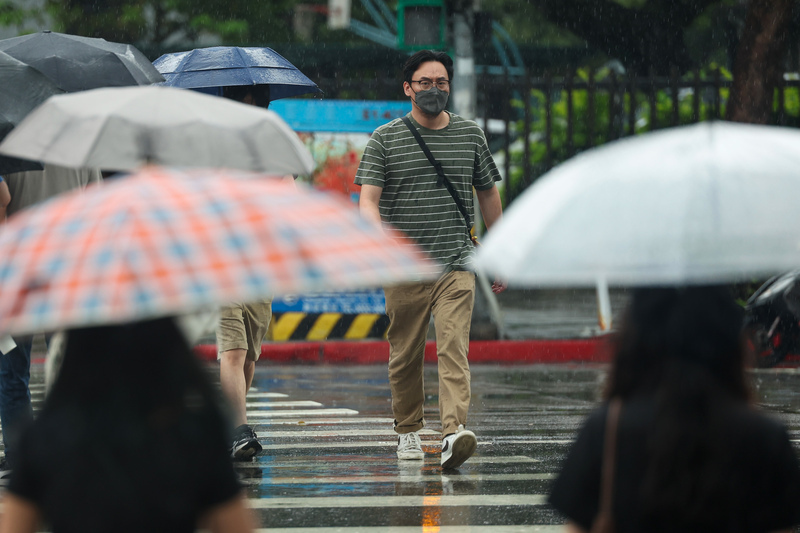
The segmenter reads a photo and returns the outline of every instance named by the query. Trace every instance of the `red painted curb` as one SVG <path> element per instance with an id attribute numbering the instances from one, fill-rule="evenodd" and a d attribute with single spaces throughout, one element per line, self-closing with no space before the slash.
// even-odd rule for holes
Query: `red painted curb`
<path id="1" fill-rule="evenodd" d="M 491 363 L 519 364 L 569 362 L 608 362 L 609 352 L 605 338 L 584 339 L 480 341 L 470 341 L 469 362 L 478 364 Z M 323 342 L 302 342 L 264 343 L 260 360 L 283 363 L 373 364 L 387 364 L 389 356 L 389 343 L 385 341 L 327 341 Z M 197 345 L 194 350 L 202 359 L 215 360 L 217 355 L 215 344 Z M 437 361 L 435 341 L 427 341 L 425 351 L 425 362 L 433 363 Z"/>

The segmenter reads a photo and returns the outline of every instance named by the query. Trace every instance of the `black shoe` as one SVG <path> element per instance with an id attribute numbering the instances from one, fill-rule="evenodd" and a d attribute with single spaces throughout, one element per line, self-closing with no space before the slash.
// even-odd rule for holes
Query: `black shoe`
<path id="1" fill-rule="evenodd" d="M 249 425 L 244 424 L 236 428 L 234 432 L 234 439 L 233 444 L 230 450 L 231 456 L 234 460 L 240 461 L 249 460 L 257 454 L 262 451 L 262 447 L 258 441 L 257 435 Z"/>

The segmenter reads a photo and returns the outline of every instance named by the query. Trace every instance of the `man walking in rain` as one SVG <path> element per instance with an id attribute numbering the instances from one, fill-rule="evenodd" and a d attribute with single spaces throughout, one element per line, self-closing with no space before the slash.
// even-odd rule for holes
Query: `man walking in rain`
<path id="1" fill-rule="evenodd" d="M 439 403 L 443 438 L 440 464 L 446 469 L 458 467 L 474 453 L 477 443 L 475 434 L 465 428 L 471 393 L 468 360 L 469 333 L 475 293 L 475 276 L 469 269 L 475 246 L 469 236 L 468 218 L 473 208 L 473 186 L 487 227 L 491 228 L 503 216 L 500 196 L 494 184 L 500 177 L 483 133 L 475 123 L 445 110 L 453 72 L 453 60 L 443 52 L 424 50 L 411 56 L 403 68 L 403 90 L 411 100 L 412 110 L 406 119 L 397 119 L 377 129 L 368 143 L 354 181 L 361 186 L 360 209 L 365 217 L 379 224 L 385 223 L 399 229 L 442 265 L 444 271 L 436 281 L 385 288 L 386 312 L 390 319 L 388 338 L 390 345 L 389 375 L 395 431 L 399 434 L 397 455 L 400 460 L 424 460 L 418 431 L 425 425 L 423 406 L 425 397 L 423 387 L 424 349 L 431 313 L 434 318 L 438 361 Z M 496 293 L 506 289 L 502 283 L 495 282 L 492 289 Z M 420 134 L 422 141 L 416 139 L 412 127 Z M 431 159 L 442 166 L 438 172 Z M 427 156 L 423 143 L 431 153 Z"/>
<path id="2" fill-rule="evenodd" d="M 264 299 L 256 302 L 237 302 L 224 306 L 220 310 L 220 321 L 216 332 L 218 355 L 220 366 L 220 386 L 229 403 L 234 429 L 233 441 L 230 449 L 231 457 L 236 460 L 248 460 L 262 451 L 262 447 L 253 428 L 247 424 L 246 397 L 254 377 L 255 363 L 260 356 L 263 342 L 272 316 L 271 299 Z M 269 106 L 269 87 L 264 85 L 257 86 L 233 86 L 224 88 L 223 96 L 240 102 L 265 108 Z"/>

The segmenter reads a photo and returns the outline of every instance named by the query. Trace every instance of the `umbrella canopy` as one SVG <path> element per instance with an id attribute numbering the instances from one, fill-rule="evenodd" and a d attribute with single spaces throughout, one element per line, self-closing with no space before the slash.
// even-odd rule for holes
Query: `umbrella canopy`
<path id="1" fill-rule="evenodd" d="M 298 137 L 280 117 L 271 111 L 225 99 L 162 86 L 99 89 L 52 97 L 24 119 L 0 145 L 0 153 L 72 167 L 90 167 L 108 170 L 132 170 L 148 163 L 184 167 L 217 167 L 289 174 L 309 174 L 314 168 L 313 158 Z"/>
<path id="2" fill-rule="evenodd" d="M 4 52 L 0 52 L 0 139 L 4 138 L 26 115 L 50 96 L 64 92 L 45 76 L 37 70 L 29 65 L 12 57 Z"/>
<path id="3" fill-rule="evenodd" d="M 43 165 L 39 162 L 11 157 L 0 156 L 0 176 L 12 173 L 35 170 L 43 170 Z"/>
<path id="4" fill-rule="evenodd" d="M 260 175 L 211 170 L 179 172 L 150 167 L 134 175 L 89 188 L 81 193 L 70 193 L 31 208 L 13 217 L 0 231 L 0 323 L 4 332 L 19 333 L 120 322 L 181 313 L 229 302 L 255 300 L 269 295 L 363 288 L 435 275 L 436 267 L 413 247 L 388 238 L 380 229 L 360 217 L 357 208 L 345 199 L 278 179 L 265 179 Z"/>
<path id="5" fill-rule="evenodd" d="M 48 77 L 63 91 L 72 92 L 102 87 L 145 85 L 163 81 L 163 78 L 148 59 L 133 45 L 109 42 L 103 39 L 77 36 L 46 31 L 0 40 L 0 50 L 32 66 Z"/>
<path id="6" fill-rule="evenodd" d="M 48 78 L 32 67 L 0 51 L 0 139 L 4 138 L 26 115 L 50 96 L 64 92 L 57 87 Z M 41 170 L 42 166 L 37 162 L 5 157 L 0 157 L 0 175 L 27 170 Z"/>
<path id="7" fill-rule="evenodd" d="M 478 267 L 520 285 L 592 285 L 599 280 L 622 285 L 661 285 L 730 282 L 796 268 L 800 263 L 800 130 L 720 122 L 712 122 L 655 132 L 611 143 L 582 153 L 543 176 L 511 205 L 501 223 L 488 233 L 477 259 Z"/>
<path id="8" fill-rule="evenodd" d="M 197 89 L 247 85 L 270 85 L 270 100 L 317 92 L 321 92 L 317 85 L 301 72 L 292 64 L 272 49 L 264 47 L 222 47 L 199 48 L 189 51 L 166 54 L 160 57 L 153 63 L 156 69 L 164 76 L 166 85 L 183 88 Z"/>

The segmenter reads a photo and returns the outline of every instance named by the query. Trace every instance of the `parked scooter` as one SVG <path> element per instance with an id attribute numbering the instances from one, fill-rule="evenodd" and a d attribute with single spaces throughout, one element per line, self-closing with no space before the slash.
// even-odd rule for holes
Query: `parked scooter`
<path id="1" fill-rule="evenodd" d="M 770 278 L 747 300 L 744 328 L 755 355 L 754 365 L 761 368 L 771 367 L 781 362 L 790 353 L 800 353 L 800 269 Z"/>

